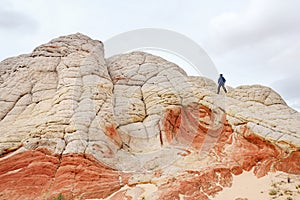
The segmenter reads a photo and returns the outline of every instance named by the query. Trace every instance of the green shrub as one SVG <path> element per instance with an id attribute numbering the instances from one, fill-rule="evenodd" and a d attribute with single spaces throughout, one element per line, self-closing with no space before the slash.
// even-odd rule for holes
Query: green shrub
<path id="1" fill-rule="evenodd" d="M 269 191 L 269 195 L 273 195 L 272 196 L 277 194 L 277 191 L 273 189 L 272 189 Z"/>
<path id="2" fill-rule="evenodd" d="M 56 197 L 52 199 L 55 200 L 64 200 L 63 196 L 61 195 L 63 194 L 60 194 Z"/>

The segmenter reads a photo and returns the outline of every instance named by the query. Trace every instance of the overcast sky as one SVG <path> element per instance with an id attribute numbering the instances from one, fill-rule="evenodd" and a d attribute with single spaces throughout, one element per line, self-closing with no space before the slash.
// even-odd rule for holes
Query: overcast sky
<path id="1" fill-rule="evenodd" d="M 30 52 L 37 46 L 59 36 L 79 32 L 87 35 L 94 39 L 105 41 L 111 37 L 120 33 L 140 28 L 164 28 L 184 34 L 202 46 L 214 62 L 219 72 L 224 74 L 227 80 L 227 84 L 235 87 L 239 85 L 250 84 L 260 84 L 269 86 L 281 94 L 290 106 L 300 111 L 300 0 L 294 0 L 154 0 L 42 0 L 0 0 L 0 60 L 13 56 Z"/>

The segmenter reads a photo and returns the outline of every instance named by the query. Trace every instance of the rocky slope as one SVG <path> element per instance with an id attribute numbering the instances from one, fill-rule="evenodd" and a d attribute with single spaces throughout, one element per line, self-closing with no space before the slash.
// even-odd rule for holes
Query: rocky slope
<path id="1" fill-rule="evenodd" d="M 103 43 L 80 34 L 75 34 L 58 38 L 36 48 L 32 53 L 4 60 L 0 65 L 0 199 L 51 199 L 61 194 L 67 199 L 87 199 L 91 198 L 122 199 L 206 199 L 232 184 L 232 177 L 253 169 L 256 176 L 261 177 L 272 171 L 281 171 L 293 174 L 300 174 L 300 114 L 287 106 L 280 96 L 270 88 L 257 85 L 231 88 L 226 96 L 215 94 L 216 86 L 213 81 L 202 77 L 190 77 L 178 66 L 159 57 L 141 52 L 136 52 L 105 58 Z"/>

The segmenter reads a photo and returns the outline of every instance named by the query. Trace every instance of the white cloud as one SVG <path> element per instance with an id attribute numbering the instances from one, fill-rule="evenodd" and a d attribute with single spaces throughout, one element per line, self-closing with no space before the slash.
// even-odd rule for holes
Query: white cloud
<path id="1" fill-rule="evenodd" d="M 300 101 L 299 83 L 299 76 L 296 75 L 292 75 L 284 79 L 278 80 L 276 81 L 271 85 L 275 88 L 277 88 L 277 91 L 281 94 L 288 98 L 299 98 Z"/>
<path id="2" fill-rule="evenodd" d="M 3 33 L 3 31 L 12 32 L 10 31 L 17 32 L 22 32 L 22 34 L 35 31 L 37 27 L 37 24 L 35 20 L 31 17 L 23 13 L 12 10 L 5 10 L 0 7 L 0 29 Z"/>
<path id="3" fill-rule="evenodd" d="M 278 73 L 282 74 L 285 76 L 290 76 L 291 74 L 295 75 L 296 74 L 300 75 L 300 39 L 296 41 L 291 41 L 291 44 L 287 47 L 283 49 L 282 50 L 282 51 L 275 56 L 270 59 L 268 64 L 273 67 L 273 70 Z M 300 76 L 298 76 L 299 80 Z"/>
<path id="4" fill-rule="evenodd" d="M 213 50 L 217 66 L 229 76 L 229 80 L 233 80 L 234 85 L 251 84 L 261 84 L 270 86 L 280 93 L 289 104 L 295 108 L 300 108 L 300 84 L 298 84 L 300 75 L 300 14 L 299 10 L 300 6 L 300 1 L 292 0 L 263 0 L 251 0 L 248 6 L 243 9 L 236 12 L 224 12 L 210 20 L 210 31 L 211 35 L 210 40 L 211 49 Z"/>
<path id="5" fill-rule="evenodd" d="M 298 99 L 296 98 L 292 98 L 294 99 L 287 100 L 287 104 L 291 107 L 298 111 L 299 113 L 300 111 L 300 101 L 298 97 Z"/>
<path id="6" fill-rule="evenodd" d="M 256 43 L 262 42 L 266 42 L 272 38 L 282 39 L 282 37 L 299 37 L 300 27 L 300 15 L 299 11 L 300 5 L 300 1 L 288 0 L 283 1 L 281 0 L 252 0 L 247 9 L 239 12 L 232 12 L 224 13 L 216 17 L 211 20 L 211 25 L 213 37 L 218 43 L 222 45 L 222 49 L 227 51 L 249 45 L 251 46 Z"/>
<path id="7" fill-rule="evenodd" d="M 289 105 L 300 111 L 300 96 L 299 77 L 300 73 L 292 75 L 284 79 L 275 81 L 272 85 L 272 87 L 276 89 L 279 94 L 284 98 Z"/>
<path id="8" fill-rule="evenodd" d="M 94 39 L 105 40 L 122 32 L 140 28 L 152 27 L 169 29 L 184 34 L 202 45 L 214 62 L 219 71 L 224 73 L 227 78 L 229 85 L 255 84 L 272 85 L 277 90 L 280 84 L 271 84 L 276 81 L 287 79 L 292 74 L 299 73 L 299 68 L 300 32 L 300 12 L 298 12 L 300 1 L 296 0 L 228 0 L 224 1 L 220 0 L 203 1 L 193 0 L 188 1 L 179 0 L 149 1 L 129 0 L 125 1 L 121 0 L 108 1 L 104 0 L 91 0 L 87 1 L 79 0 L 54 0 L 50 1 L 44 0 L 31 0 L 30 2 L 18 0 L 0 0 L 0 41 L 1 47 L 0 60 L 8 57 L 30 52 L 37 46 L 59 36 L 79 32 L 86 34 Z"/>

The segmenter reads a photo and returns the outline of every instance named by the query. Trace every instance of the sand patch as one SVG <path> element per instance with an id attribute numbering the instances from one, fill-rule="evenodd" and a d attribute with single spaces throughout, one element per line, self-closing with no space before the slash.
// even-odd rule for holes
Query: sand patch
<path id="1" fill-rule="evenodd" d="M 212 200 L 234 200 L 240 198 L 240 199 L 255 200 L 273 200 L 271 199 L 280 200 L 296 200 L 300 199 L 300 175 L 293 175 L 287 174 L 282 172 L 270 173 L 268 175 L 261 178 L 258 178 L 254 176 L 253 172 L 243 172 L 241 175 L 233 177 L 233 185 L 229 188 L 225 188 L 219 193 L 214 197 L 209 198 Z"/>

